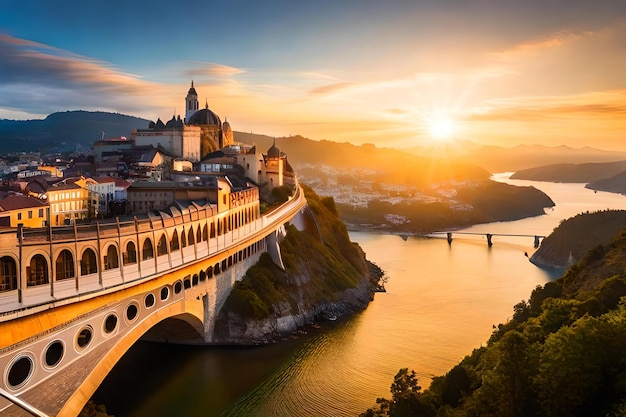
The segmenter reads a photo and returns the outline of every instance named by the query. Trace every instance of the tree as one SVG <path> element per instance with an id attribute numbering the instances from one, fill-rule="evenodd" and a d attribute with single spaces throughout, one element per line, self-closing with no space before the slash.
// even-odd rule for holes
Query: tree
<path id="1" fill-rule="evenodd" d="M 421 386 L 419 386 L 418 380 L 414 369 L 409 373 L 408 368 L 402 368 L 395 376 L 393 382 L 390 387 L 390 391 L 392 395 L 392 399 L 378 398 L 376 401 L 378 405 L 378 409 L 370 409 L 360 415 L 360 417 L 433 417 L 437 414 L 434 407 L 422 398 L 420 394 Z"/>

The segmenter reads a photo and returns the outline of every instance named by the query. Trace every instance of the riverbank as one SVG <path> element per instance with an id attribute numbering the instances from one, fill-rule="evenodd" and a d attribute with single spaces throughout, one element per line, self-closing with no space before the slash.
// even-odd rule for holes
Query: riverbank
<path id="1" fill-rule="evenodd" d="M 277 265 L 268 254 L 263 254 L 258 263 L 249 269 L 241 281 L 236 283 L 216 319 L 213 341 L 218 344 L 258 344 L 271 343 L 299 329 L 308 324 L 350 315 L 362 310 L 373 300 L 375 292 L 380 291 L 383 271 L 367 259 L 362 249 L 350 240 L 347 229 L 340 219 L 332 198 L 319 197 L 310 188 L 304 187 L 307 201 L 315 220 L 316 227 L 312 230 L 301 231 L 292 226 L 287 227 L 287 235 L 281 243 L 281 253 L 284 269 Z"/>
<path id="2" fill-rule="evenodd" d="M 356 206 L 345 204 L 337 204 L 341 219 L 352 230 L 365 230 L 407 235 L 425 235 L 432 232 L 446 230 L 455 230 L 485 223 L 513 221 L 545 214 L 545 209 L 554 207 L 555 203 L 546 193 L 532 186 L 517 186 L 495 181 L 483 181 L 470 186 L 463 186 L 451 191 L 450 197 L 445 201 L 427 203 L 408 200 L 393 203 L 393 199 L 371 201 L 365 206 Z"/>

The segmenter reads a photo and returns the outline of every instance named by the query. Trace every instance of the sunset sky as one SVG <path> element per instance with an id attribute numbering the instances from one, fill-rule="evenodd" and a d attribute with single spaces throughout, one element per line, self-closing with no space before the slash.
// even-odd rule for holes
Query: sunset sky
<path id="1" fill-rule="evenodd" d="M 363 0 L 271 1 L 93 1 L 3 0 L 0 9 L 0 119 L 40 119 L 53 112 L 71 110 L 96 110 L 116 112 L 156 120 L 184 114 L 184 98 L 193 79 L 202 108 L 207 100 L 210 108 L 231 123 L 234 130 L 277 136 L 300 135 L 310 138 L 398 147 L 424 145 L 437 140 L 468 140 L 479 143 L 513 146 L 520 143 L 626 150 L 626 1 L 600 0 L 485 0 L 377 1 Z"/>

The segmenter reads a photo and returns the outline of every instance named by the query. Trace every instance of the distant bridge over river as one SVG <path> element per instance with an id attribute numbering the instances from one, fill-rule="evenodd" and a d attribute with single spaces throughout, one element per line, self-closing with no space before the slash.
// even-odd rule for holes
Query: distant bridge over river
<path id="1" fill-rule="evenodd" d="M 495 236 L 518 237 L 523 237 L 534 238 L 534 248 L 538 248 L 541 242 L 546 236 L 539 235 L 521 234 L 494 233 L 469 232 L 458 231 L 460 232 L 433 232 L 428 235 L 445 235 L 447 238 L 448 244 L 451 245 L 453 240 L 453 235 L 467 235 L 484 236 L 486 237 L 488 246 L 490 247 L 494 244 L 492 238 Z"/>

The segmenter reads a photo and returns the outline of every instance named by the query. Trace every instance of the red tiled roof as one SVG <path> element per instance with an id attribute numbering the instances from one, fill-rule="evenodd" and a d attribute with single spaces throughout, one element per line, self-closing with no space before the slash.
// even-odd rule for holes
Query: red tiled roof
<path id="1" fill-rule="evenodd" d="M 43 207 L 48 204 L 42 201 L 35 198 L 18 195 L 12 195 L 4 198 L 0 200 L 0 211 L 6 211 L 23 209 L 30 208 L 38 208 Z"/>

